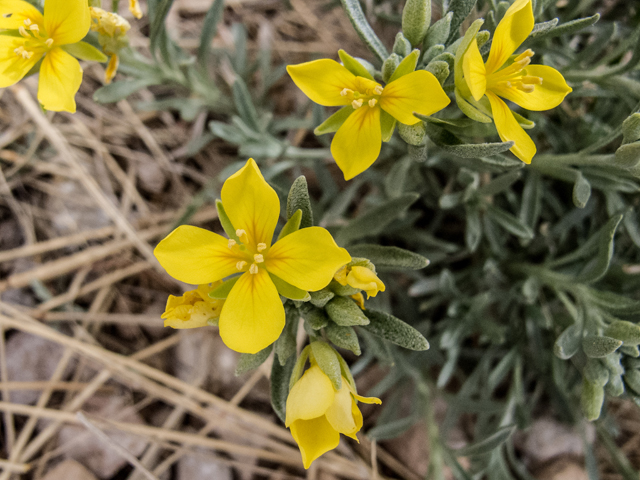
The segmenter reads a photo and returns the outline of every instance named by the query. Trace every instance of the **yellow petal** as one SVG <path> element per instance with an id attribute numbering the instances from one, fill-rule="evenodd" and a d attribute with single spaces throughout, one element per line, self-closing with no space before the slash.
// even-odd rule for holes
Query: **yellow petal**
<path id="1" fill-rule="evenodd" d="M 46 0 L 44 10 L 44 26 L 47 33 L 54 41 L 54 45 L 58 46 L 66 44 L 76 43 L 83 39 L 89 31 L 91 20 L 90 12 L 87 0 Z"/>
<path id="2" fill-rule="evenodd" d="M 331 144 L 331 152 L 337 164 L 344 174 L 345 180 L 349 180 L 361 173 L 371 166 L 377 158 L 381 149 L 381 140 L 380 108 L 376 106 L 372 108 L 365 105 L 355 110 L 337 131 Z"/>
<path id="3" fill-rule="evenodd" d="M 449 104 L 450 100 L 433 74 L 422 69 L 403 76 L 387 85 L 384 89 L 380 99 L 380 107 L 401 123 L 411 125 L 418 123 L 419 119 L 413 115 L 414 112 L 423 115 L 430 115 L 444 108 Z"/>
<path id="4" fill-rule="evenodd" d="M 332 428 L 326 417 L 322 416 L 311 420 L 296 420 L 290 427 L 292 436 L 299 446 L 304 466 L 306 470 L 311 466 L 312 462 L 323 454 L 339 446 L 340 434 Z"/>
<path id="5" fill-rule="evenodd" d="M 359 443 L 356 433 L 360 431 L 363 425 L 363 418 L 362 414 L 357 405 L 356 399 L 352 399 L 351 406 L 352 417 L 353 417 L 356 427 L 354 432 L 350 434 L 344 434 L 355 440 Z"/>
<path id="6" fill-rule="evenodd" d="M 479 101 L 486 91 L 486 72 L 484 63 L 477 44 L 477 40 L 474 38 L 463 58 L 463 69 L 466 82 L 472 95 L 476 101 Z"/>
<path id="7" fill-rule="evenodd" d="M 556 108 L 572 90 L 567 84 L 561 73 L 552 67 L 541 65 L 531 65 L 525 68 L 525 75 L 542 78 L 542 85 L 534 85 L 534 91 L 530 93 L 514 88 L 510 88 L 502 86 L 498 87 L 492 89 L 496 94 L 513 102 L 525 109 L 533 111 L 541 111 Z"/>
<path id="8" fill-rule="evenodd" d="M 234 228 L 245 230 L 251 244 L 263 243 L 270 246 L 280 212 L 280 202 L 274 189 L 268 185 L 254 160 L 250 158 L 243 168 L 228 178 L 223 185 L 221 193 L 223 206 Z"/>
<path id="9" fill-rule="evenodd" d="M 260 268 L 257 274 L 244 273 L 232 288 L 223 306 L 219 322 L 220 335 L 224 343 L 230 348 L 238 352 L 254 354 L 263 349 L 277 340 L 285 326 L 285 311 L 276 288 L 265 269 Z"/>
<path id="10" fill-rule="evenodd" d="M 329 378 L 316 364 L 309 368 L 295 384 L 289 393 L 286 404 L 286 421 L 285 423 L 287 427 L 297 420 L 309 420 L 324 415 L 334 401 L 335 391 Z"/>
<path id="11" fill-rule="evenodd" d="M 491 48 L 486 67 L 487 74 L 491 74 L 498 70 L 516 50 L 528 36 L 532 30 L 534 25 L 534 18 L 532 9 L 531 0 L 516 0 L 509 8 L 498 25 L 493 36 Z"/>
<path id="12" fill-rule="evenodd" d="M 352 90 L 357 90 L 356 76 L 334 60 L 326 59 L 322 59 L 295 65 L 291 65 L 287 66 L 287 71 L 296 85 L 314 102 L 326 106 L 341 106 L 350 104 L 352 100 L 346 96 L 339 95 L 346 88 Z"/>
<path id="13" fill-rule="evenodd" d="M 197 227 L 184 225 L 177 228 L 158 244 L 154 250 L 154 254 L 167 273 L 178 280 L 192 284 L 203 284 L 213 282 L 237 272 L 236 264 L 241 258 L 234 256 L 229 248 L 227 239 L 213 232 Z"/>
<path id="14" fill-rule="evenodd" d="M 105 71 L 105 83 L 108 84 L 112 81 L 116 74 L 119 64 L 119 59 L 118 54 L 113 54 L 110 58 L 107 67 Z"/>
<path id="15" fill-rule="evenodd" d="M 347 435 L 353 435 L 357 430 L 357 426 L 352 414 L 352 405 L 353 401 L 350 390 L 347 385 L 347 380 L 343 378 L 341 389 L 336 393 L 332 404 L 327 410 L 325 414 L 327 419 L 333 428 L 340 433 Z"/>
<path id="16" fill-rule="evenodd" d="M 385 285 L 377 276 L 373 271 L 365 267 L 359 266 L 353 266 L 347 277 L 347 283 L 351 286 L 358 289 L 363 290 L 367 293 L 367 298 L 376 296 L 379 291 L 385 291 Z"/>
<path id="17" fill-rule="evenodd" d="M 343 286 L 347 286 L 347 278 L 348 268 L 345 264 L 342 268 L 338 269 L 338 270 L 334 275 L 333 279 Z"/>
<path id="18" fill-rule="evenodd" d="M 43 26 L 43 17 L 39 10 L 32 5 L 25 1 L 19 0 L 0 0 L 0 29 L 17 29 L 21 26 L 24 26 L 24 20 L 28 19 L 32 22 L 38 24 L 39 28 Z"/>
<path id="19" fill-rule="evenodd" d="M 5 35 L 0 35 L 0 88 L 4 88 L 16 83 L 24 77 L 35 65 L 42 57 L 42 54 L 34 53 L 31 58 L 26 59 L 16 54 L 14 50 L 17 48 L 24 47 L 25 43 L 25 39 L 21 37 L 16 37 Z"/>
<path id="20" fill-rule="evenodd" d="M 38 90 L 38 100 L 46 110 L 57 111 L 65 111 L 73 113 L 76 111 L 75 95 L 81 85 L 83 71 L 78 61 L 72 56 L 60 48 L 54 48 L 46 54 L 41 66 Z"/>
<path id="21" fill-rule="evenodd" d="M 490 102 L 495 125 L 499 135 L 502 141 L 515 141 L 515 145 L 510 149 L 512 153 L 525 163 L 529 164 L 536 152 L 536 147 L 533 141 L 520 125 L 514 117 L 506 103 L 493 93 L 488 91 L 486 94 Z"/>
<path id="22" fill-rule="evenodd" d="M 330 233 L 326 229 L 319 227 L 307 227 L 286 236 L 274 244 L 265 257 L 265 266 L 269 272 L 279 277 L 286 282 L 306 291 L 317 291 L 327 286 L 331 281 L 337 269 L 351 261 L 349 253 L 343 248 L 338 247 Z"/>
<path id="23" fill-rule="evenodd" d="M 133 16 L 138 19 L 142 18 L 143 14 L 139 4 L 139 0 L 129 0 L 129 9 Z"/>

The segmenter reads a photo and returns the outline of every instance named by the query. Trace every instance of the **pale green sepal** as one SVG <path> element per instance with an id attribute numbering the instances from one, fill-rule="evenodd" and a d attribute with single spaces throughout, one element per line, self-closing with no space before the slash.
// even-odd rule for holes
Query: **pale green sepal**
<path id="1" fill-rule="evenodd" d="M 286 208 L 287 218 L 291 218 L 297 210 L 302 210 L 302 216 L 299 228 L 306 228 L 313 225 L 313 212 L 311 206 L 306 177 L 301 174 L 293 183 L 289 191 Z"/>
<path id="2" fill-rule="evenodd" d="M 533 121 L 529 120 L 517 113 L 512 111 L 513 116 L 523 129 L 527 130 L 532 129 L 537 125 Z"/>
<path id="3" fill-rule="evenodd" d="M 383 81 L 389 84 L 390 79 L 393 75 L 396 69 L 400 63 L 400 58 L 397 54 L 393 53 L 383 62 L 381 73 Z"/>
<path id="4" fill-rule="evenodd" d="M 431 0 L 407 0 L 403 9 L 402 16 L 402 30 L 405 37 L 410 41 L 413 46 L 419 45 L 425 37 L 429 28 L 431 20 Z"/>
<path id="5" fill-rule="evenodd" d="M 105 54 L 89 43 L 81 41 L 73 44 L 62 45 L 61 48 L 68 53 L 77 58 L 84 61 L 94 61 L 103 63 L 108 61 L 108 58 Z"/>
<path id="6" fill-rule="evenodd" d="M 229 279 L 225 281 L 219 286 L 213 290 L 208 294 L 210 298 L 215 299 L 226 299 L 228 296 L 231 290 L 240 277 L 239 275 Z"/>
<path id="7" fill-rule="evenodd" d="M 340 366 L 342 375 L 347 381 L 352 388 L 357 395 L 357 390 L 356 386 L 355 381 L 347 363 L 339 353 L 336 353 Z"/>
<path id="8" fill-rule="evenodd" d="M 327 376 L 331 381 L 336 391 L 341 389 L 342 384 L 340 363 L 336 351 L 327 343 L 321 341 L 317 341 L 310 344 L 312 356 L 318 366 Z"/>
<path id="9" fill-rule="evenodd" d="M 310 347 L 308 344 L 301 352 L 293 368 L 290 379 L 289 386 L 289 391 L 293 388 L 294 384 L 299 380 L 303 373 L 306 362 L 309 357 L 310 351 Z"/>
<path id="10" fill-rule="evenodd" d="M 404 57 L 410 53 L 412 49 L 411 44 L 407 39 L 402 33 L 403 32 L 398 32 L 396 35 L 392 51 L 397 54 Z"/>
<path id="11" fill-rule="evenodd" d="M 355 75 L 358 76 L 367 78 L 371 80 L 375 80 L 369 72 L 361 63 L 341 48 L 338 52 L 341 61 L 345 68 Z"/>
<path id="12" fill-rule="evenodd" d="M 393 134 L 397 121 L 395 118 L 385 111 L 381 109 L 381 114 L 380 118 L 381 122 L 381 126 L 382 142 L 388 142 L 391 138 Z"/>
<path id="13" fill-rule="evenodd" d="M 389 78 L 388 83 L 392 82 L 403 76 L 415 71 L 416 66 L 421 52 L 417 49 L 414 50 L 402 60 L 396 68 L 392 76 Z"/>
<path id="14" fill-rule="evenodd" d="M 339 110 L 326 119 L 324 122 L 314 129 L 314 134 L 319 136 L 324 134 L 336 132 L 342 125 L 346 121 L 348 117 L 354 110 L 352 106 L 348 105 L 343 107 Z"/>
<path id="15" fill-rule="evenodd" d="M 239 237 L 236 234 L 236 230 L 233 226 L 225 210 L 221 200 L 217 199 L 216 202 L 216 208 L 220 222 L 225 232 L 229 238 L 234 240 L 238 243 L 240 243 Z"/>
<path id="16" fill-rule="evenodd" d="M 294 232 L 299 230 L 302 217 L 302 210 L 298 209 L 291 217 L 286 223 L 280 232 L 278 236 L 277 241 Z"/>
<path id="17" fill-rule="evenodd" d="M 457 88 L 455 91 L 455 96 L 456 102 L 461 111 L 468 117 L 473 120 L 483 123 L 492 123 L 492 118 L 482 112 L 465 100 Z"/>
<path id="18" fill-rule="evenodd" d="M 293 300 L 300 301 L 309 301 L 311 297 L 308 292 L 298 288 L 288 283 L 276 276 L 269 272 L 269 275 L 275 286 L 279 294 L 286 298 Z"/>
<path id="19" fill-rule="evenodd" d="M 464 55 L 484 22 L 484 19 L 476 19 L 467 30 L 456 51 L 455 58 L 455 84 L 458 89 L 463 82 L 462 60 Z"/>

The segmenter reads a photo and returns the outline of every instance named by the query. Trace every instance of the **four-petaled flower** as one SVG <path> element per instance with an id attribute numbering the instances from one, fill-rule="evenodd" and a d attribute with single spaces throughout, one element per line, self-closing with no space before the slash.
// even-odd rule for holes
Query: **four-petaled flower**
<path id="1" fill-rule="evenodd" d="M 46 0 L 43 14 L 30 4 L 21 0 L 3 0 L 0 4 L 0 29 L 17 31 L 18 35 L 4 34 L 0 35 L 0 89 L 12 85 L 20 80 L 42 60 L 38 90 L 38 100 L 46 110 L 76 112 L 75 95 L 81 83 L 83 72 L 78 60 L 60 47 L 81 41 L 89 31 L 91 19 L 87 0 Z"/>
<path id="2" fill-rule="evenodd" d="M 334 60 L 323 59 L 286 67 L 287 71 L 297 86 L 314 102 L 324 106 L 344 106 L 337 114 L 346 119 L 337 131 L 331 145 L 331 152 L 337 164 L 343 172 L 347 181 L 369 168 L 378 157 L 381 149 L 381 142 L 389 140 L 396 120 L 402 124 L 413 125 L 421 121 L 412 114 L 430 115 L 446 107 L 451 102 L 435 76 L 424 70 L 414 71 L 398 78 L 391 77 L 390 82 L 384 87 L 375 81 L 373 77 L 363 69 L 362 74 L 368 76 L 357 76 Z"/>
<path id="3" fill-rule="evenodd" d="M 304 228 L 284 236 L 272 245 L 272 238 L 280 214 L 280 203 L 276 192 L 267 184 L 254 161 L 250 159 L 242 169 L 227 179 L 222 188 L 222 203 L 235 232 L 235 238 L 228 239 L 207 230 L 191 226 L 180 226 L 159 243 L 154 252 L 160 263 L 172 277 L 189 284 L 207 284 L 233 275 L 241 274 L 228 281 L 235 281 L 222 308 L 219 321 L 220 335 L 225 344 L 233 350 L 246 353 L 256 353 L 274 342 L 279 336 L 285 324 L 285 311 L 279 295 L 279 289 L 301 289 L 298 291 L 317 291 L 328 285 L 336 271 L 352 259 L 347 251 L 337 246 L 330 233 L 322 227 Z"/>
<path id="4" fill-rule="evenodd" d="M 490 111 L 500 138 L 504 141 L 514 141 L 515 145 L 510 150 L 525 163 L 530 163 L 536 152 L 536 145 L 520 125 L 507 105 L 500 97 L 510 101 L 525 109 L 535 111 L 547 110 L 558 106 L 572 89 L 568 86 L 562 75 L 554 68 L 542 65 L 529 65 L 534 52 L 530 49 L 516 56 L 512 55 L 533 30 L 534 22 L 531 0 L 516 0 L 508 9 L 495 31 L 488 59 L 484 63 L 475 37 L 461 60 L 468 93 L 477 103 L 486 95 L 490 105 Z"/>
<path id="5" fill-rule="evenodd" d="M 286 403 L 286 425 L 290 430 L 301 451 L 304 467 L 309 468 L 312 462 L 323 454 L 337 447 L 339 443 L 341 433 L 358 441 L 356 434 L 361 428 L 363 424 L 363 418 L 356 402 L 381 404 L 380 399 L 373 397 L 364 397 L 357 395 L 355 389 L 343 375 L 341 382 L 341 388 L 336 390 L 328 376 L 312 361 L 311 366 L 294 385 L 289 394 Z"/>

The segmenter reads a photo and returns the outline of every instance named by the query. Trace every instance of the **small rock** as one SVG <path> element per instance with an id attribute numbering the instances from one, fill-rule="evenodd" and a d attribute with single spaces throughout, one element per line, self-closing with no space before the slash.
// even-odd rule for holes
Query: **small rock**
<path id="1" fill-rule="evenodd" d="M 60 345 L 37 336 L 21 332 L 17 332 L 10 335 L 6 343 L 6 352 L 8 377 L 9 381 L 25 382 L 50 380 L 63 354 L 63 349 Z M 26 404 L 35 403 L 41 395 L 39 390 L 15 390 L 10 393 L 10 399 L 12 403 Z"/>
<path id="2" fill-rule="evenodd" d="M 140 188 L 149 193 L 156 194 L 161 192 L 164 188 L 167 182 L 167 178 L 157 162 L 151 161 L 142 161 L 139 166 L 137 174 Z"/>
<path id="3" fill-rule="evenodd" d="M 218 480 L 233 480 L 233 474 L 232 469 L 228 466 L 218 462 L 205 451 L 201 451 L 202 456 L 191 455 L 183 457 L 178 463 L 177 468 L 177 480 L 213 479 Z"/>
<path id="4" fill-rule="evenodd" d="M 588 474 L 583 466 L 568 460 L 561 459 L 554 462 L 550 465 L 546 467 L 535 476 L 540 480 L 588 480 Z"/>
<path id="5" fill-rule="evenodd" d="M 564 455 L 582 456 L 584 454 L 583 447 L 583 441 L 580 435 L 575 429 L 568 425 L 559 422 L 550 417 L 542 417 L 534 422 L 529 430 L 526 434 L 521 446 L 529 460 L 534 464 L 541 464 L 559 456 Z M 587 437 L 593 437 L 594 433 L 592 428 L 587 427 Z M 590 442 L 594 438 L 588 438 Z"/>
<path id="6" fill-rule="evenodd" d="M 65 454 L 90 468 L 99 478 L 107 479 L 111 477 L 123 467 L 128 462 L 109 445 L 89 431 L 83 425 L 69 425 L 61 428 L 58 437 L 58 441 L 61 446 L 70 443 Z M 84 405 L 83 410 L 92 415 L 117 421 L 135 424 L 144 424 L 143 419 L 131 407 L 126 405 L 123 398 L 104 396 L 93 396 Z M 113 442 L 119 445 L 135 456 L 139 456 L 145 450 L 147 443 L 144 439 L 124 432 L 110 430 L 105 432 Z"/>
<path id="7" fill-rule="evenodd" d="M 81 464 L 73 460 L 66 460 L 54 467 L 53 469 L 49 470 L 42 480 L 96 480 L 95 476 Z"/>

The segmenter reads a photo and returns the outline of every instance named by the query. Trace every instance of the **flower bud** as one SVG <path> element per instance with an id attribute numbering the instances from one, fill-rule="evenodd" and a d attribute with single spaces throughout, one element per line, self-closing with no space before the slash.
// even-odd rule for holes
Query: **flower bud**
<path id="1" fill-rule="evenodd" d="M 409 40 L 414 47 L 420 44 L 427 33 L 431 22 L 431 0 L 407 0 L 402 13 L 402 28 L 404 36 Z"/>

